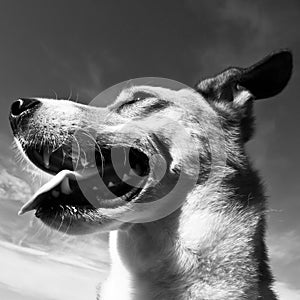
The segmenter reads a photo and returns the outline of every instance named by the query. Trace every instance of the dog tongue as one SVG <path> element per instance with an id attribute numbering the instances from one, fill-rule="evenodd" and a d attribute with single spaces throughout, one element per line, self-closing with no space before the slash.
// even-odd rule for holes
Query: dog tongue
<path id="1" fill-rule="evenodd" d="M 22 207 L 18 213 L 18 215 L 21 215 L 36 208 L 38 204 L 44 199 L 40 196 L 50 191 L 56 187 L 64 182 L 66 182 L 70 179 L 77 180 L 81 180 L 90 176 L 94 174 L 94 171 L 90 171 L 82 173 L 77 172 L 68 170 L 62 170 L 57 174 L 48 182 L 41 187 L 26 204 Z"/>

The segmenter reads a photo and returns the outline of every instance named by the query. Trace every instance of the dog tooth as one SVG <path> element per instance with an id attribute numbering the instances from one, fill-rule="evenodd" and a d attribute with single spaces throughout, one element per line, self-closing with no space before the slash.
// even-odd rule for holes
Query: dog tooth
<path id="1" fill-rule="evenodd" d="M 69 182 L 69 178 L 67 177 L 65 177 L 61 183 L 61 192 L 64 194 L 71 194 L 72 190 L 71 190 Z"/>
<path id="2" fill-rule="evenodd" d="M 50 157 L 51 151 L 48 147 L 48 149 L 45 148 L 43 154 L 43 158 L 44 164 L 46 168 L 49 168 L 50 164 Z"/>
<path id="3" fill-rule="evenodd" d="M 136 176 L 137 175 L 132 168 L 131 168 L 129 172 L 129 175 L 132 176 Z"/>
<path id="4" fill-rule="evenodd" d="M 137 174 L 141 174 L 142 173 L 142 169 L 140 165 L 138 163 L 137 165 L 136 163 L 135 168 Z"/>
<path id="5" fill-rule="evenodd" d="M 123 195 L 119 197 L 124 201 L 126 201 L 128 199 L 127 194 Z"/>
<path id="6" fill-rule="evenodd" d="M 62 165 L 63 165 L 65 161 L 66 155 L 65 151 L 63 149 L 62 153 L 63 157 L 62 161 Z"/>
<path id="7" fill-rule="evenodd" d="M 127 154 L 125 149 L 123 149 L 124 154 L 124 158 L 123 165 L 126 166 L 127 160 L 127 155 L 126 157 Z"/>
<path id="8" fill-rule="evenodd" d="M 125 173 L 122 178 L 122 181 L 127 181 L 131 178 L 128 176 L 128 174 Z"/>
<path id="9" fill-rule="evenodd" d="M 82 166 L 85 167 L 89 164 L 86 158 L 87 157 L 81 157 L 80 160 Z"/>

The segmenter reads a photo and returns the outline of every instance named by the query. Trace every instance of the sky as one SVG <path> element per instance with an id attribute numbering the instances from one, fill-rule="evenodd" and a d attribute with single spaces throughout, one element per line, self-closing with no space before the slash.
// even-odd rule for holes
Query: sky
<path id="1" fill-rule="evenodd" d="M 0 0 L 0 257 L 0 298 L 9 300 L 26 299 L 83 299 L 83 292 L 92 299 L 96 282 L 104 278 L 108 268 L 107 237 L 99 235 L 75 238 L 49 232 L 34 220 L 31 215 L 19 217 L 15 214 L 36 188 L 37 183 L 20 168 L 11 149 L 12 136 L 8 121 L 9 104 L 19 97 L 48 97 L 71 98 L 87 104 L 103 90 L 117 83 L 137 77 L 165 77 L 192 86 L 199 80 L 212 75 L 229 66 L 248 66 L 275 49 L 290 48 L 294 55 L 294 72 L 288 87 L 279 95 L 271 99 L 259 101 L 255 107 L 257 129 L 255 139 L 248 144 L 248 151 L 255 167 L 259 169 L 265 183 L 269 202 L 268 219 L 268 243 L 270 250 L 271 264 L 277 280 L 276 287 L 283 300 L 300 299 L 300 225 L 299 142 L 300 106 L 297 96 L 300 92 L 298 63 L 300 52 L 300 4 L 298 0 L 281 1 L 277 0 L 246 1 L 234 0 L 214 0 L 206 1 L 188 0 L 170 1 L 119 0 L 109 1 L 92 0 L 80 1 Z M 49 281 L 53 282 L 52 289 L 47 285 Z"/>

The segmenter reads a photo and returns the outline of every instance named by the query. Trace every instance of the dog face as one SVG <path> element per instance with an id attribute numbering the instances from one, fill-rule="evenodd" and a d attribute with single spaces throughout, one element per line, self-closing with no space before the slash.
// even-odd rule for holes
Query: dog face
<path id="1" fill-rule="evenodd" d="M 36 98 L 18 100 L 11 105 L 10 121 L 17 144 L 27 159 L 41 170 L 55 176 L 42 187 L 22 209 L 21 213 L 36 209 L 36 216 L 49 226 L 70 234 L 80 234 L 93 232 L 99 230 L 112 230 L 118 228 L 127 222 L 147 222 L 155 218 L 175 203 L 173 211 L 178 207 L 196 185 L 203 184 L 210 173 L 213 158 L 225 164 L 238 165 L 243 158 L 243 144 L 251 137 L 253 124 L 252 108 L 253 100 L 270 97 L 280 92 L 284 87 L 290 78 L 292 65 L 290 52 L 282 51 L 271 55 L 248 69 L 230 68 L 212 78 L 199 82 L 194 89 L 184 89 L 176 91 L 161 87 L 143 86 L 134 86 L 123 90 L 112 105 L 105 108 L 83 105 L 71 101 Z M 185 183 L 176 189 L 179 181 Z"/>

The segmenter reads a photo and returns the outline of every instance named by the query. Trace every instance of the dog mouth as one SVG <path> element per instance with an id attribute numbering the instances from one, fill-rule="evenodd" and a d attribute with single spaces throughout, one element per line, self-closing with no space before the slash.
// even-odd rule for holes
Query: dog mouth
<path id="1" fill-rule="evenodd" d="M 100 208 L 106 208 L 113 209 L 127 204 L 136 200 L 145 187 L 150 170 L 148 156 L 143 152 L 136 148 L 126 146 L 104 147 L 95 146 L 94 151 L 77 151 L 71 147 L 62 146 L 53 150 L 50 146 L 45 145 L 39 148 L 26 148 L 25 153 L 29 159 L 35 166 L 53 176 L 50 181 L 43 185 L 21 209 L 18 214 L 23 214 L 34 209 L 36 217 L 43 219 L 50 219 L 57 215 L 70 217 L 78 219 Z"/>

